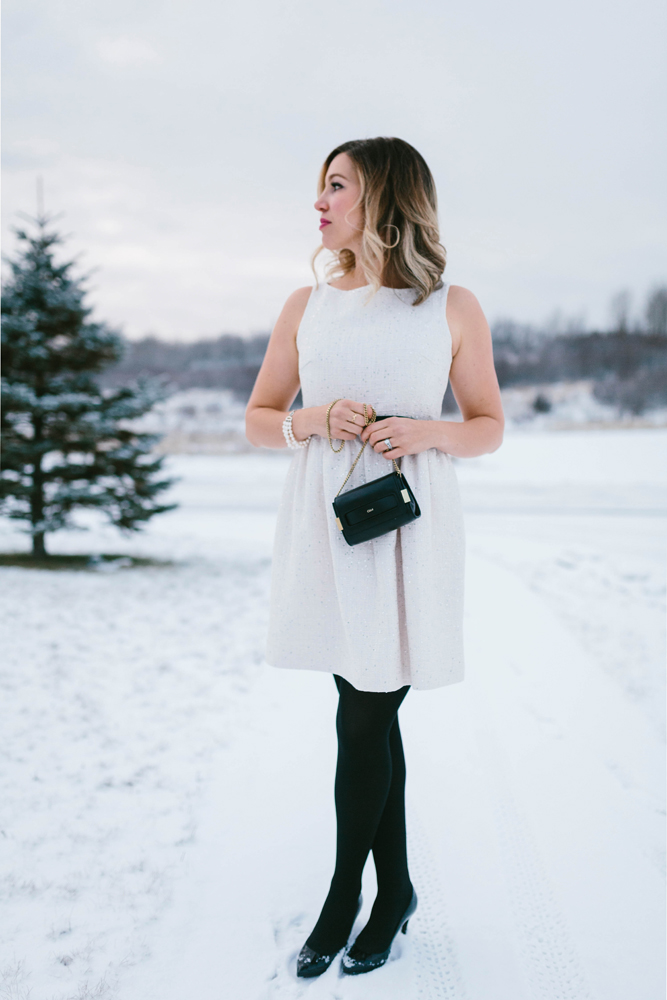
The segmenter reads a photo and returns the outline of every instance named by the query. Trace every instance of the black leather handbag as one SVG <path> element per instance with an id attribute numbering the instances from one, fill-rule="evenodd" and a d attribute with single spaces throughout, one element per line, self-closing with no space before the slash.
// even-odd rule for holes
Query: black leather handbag
<path id="1" fill-rule="evenodd" d="M 395 460 L 393 460 L 394 472 L 342 493 L 343 489 L 353 472 L 366 446 L 367 440 L 363 445 L 333 503 L 337 526 L 350 546 L 373 539 L 407 524 L 421 516 L 419 505 L 406 479 Z M 377 417 L 374 413 L 367 424 L 388 417 Z"/>

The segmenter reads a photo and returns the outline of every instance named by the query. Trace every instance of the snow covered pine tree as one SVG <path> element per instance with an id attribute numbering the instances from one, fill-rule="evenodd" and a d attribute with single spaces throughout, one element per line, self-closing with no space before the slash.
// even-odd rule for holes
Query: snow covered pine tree
<path id="1" fill-rule="evenodd" d="M 167 393 L 159 382 L 145 380 L 111 391 L 101 391 L 92 376 L 123 356 L 122 338 L 104 324 L 88 321 L 92 310 L 84 305 L 84 279 L 72 277 L 73 262 L 57 264 L 53 249 L 64 240 L 51 226 L 51 218 L 43 215 L 35 219 L 36 235 L 18 228 L 19 249 L 9 262 L 11 273 L 2 295 L 2 359 L 3 363 L 1 421 L 3 451 L 0 478 L 0 513 L 29 523 L 34 558 L 46 557 L 45 535 L 71 525 L 73 510 L 83 507 L 101 510 L 120 530 L 137 531 L 148 519 L 177 505 L 157 503 L 155 497 L 172 484 L 172 479 L 155 480 L 165 459 L 149 454 L 160 435 L 135 432 L 126 423 L 144 414 Z"/>

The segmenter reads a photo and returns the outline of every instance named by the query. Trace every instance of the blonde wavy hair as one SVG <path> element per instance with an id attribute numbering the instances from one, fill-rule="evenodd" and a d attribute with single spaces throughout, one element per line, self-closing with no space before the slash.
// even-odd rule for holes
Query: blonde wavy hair
<path id="1" fill-rule="evenodd" d="M 318 197 L 324 191 L 326 174 L 332 161 L 338 154 L 346 153 L 353 162 L 358 174 L 361 189 L 359 199 L 354 207 L 362 206 L 363 224 L 359 262 L 351 249 L 334 251 L 334 260 L 326 267 L 326 278 L 339 278 L 354 270 L 359 263 L 371 288 L 371 297 L 382 287 L 383 277 L 389 276 L 418 291 L 412 305 L 423 303 L 432 292 L 442 286 L 442 277 L 446 264 L 446 252 L 440 241 L 437 213 L 437 198 L 434 179 L 424 159 L 414 147 L 399 138 L 379 137 L 370 139 L 349 141 L 337 147 L 329 154 L 322 167 L 318 182 Z M 316 258 L 324 248 L 320 246 L 312 256 L 311 264 L 317 283 Z"/>

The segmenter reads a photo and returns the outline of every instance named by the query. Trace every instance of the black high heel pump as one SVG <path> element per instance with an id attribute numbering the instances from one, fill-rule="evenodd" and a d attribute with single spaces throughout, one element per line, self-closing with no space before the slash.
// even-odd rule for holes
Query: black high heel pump
<path id="1" fill-rule="evenodd" d="M 362 974 L 380 967 L 386 963 L 389 957 L 394 940 L 400 930 L 406 934 L 409 920 L 417 908 L 418 899 L 413 887 L 412 898 L 393 935 L 388 948 L 382 952 L 371 954 L 366 954 L 354 944 L 349 951 L 342 958 L 342 968 L 344 973 L 350 975 Z"/>
<path id="2" fill-rule="evenodd" d="M 304 944 L 297 958 L 297 977 L 310 978 L 316 977 L 324 973 L 332 963 L 334 959 L 341 949 L 329 955 L 322 955 L 315 951 L 306 944 Z M 353 922 L 353 926 L 361 910 L 363 901 L 360 893 L 357 908 Z"/>

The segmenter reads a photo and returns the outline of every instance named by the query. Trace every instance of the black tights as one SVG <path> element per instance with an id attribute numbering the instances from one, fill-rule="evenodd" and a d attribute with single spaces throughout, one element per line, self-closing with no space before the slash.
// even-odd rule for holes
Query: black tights
<path id="1" fill-rule="evenodd" d="M 306 944 L 321 954 L 333 954 L 345 945 L 354 921 L 364 865 L 371 849 L 377 874 L 378 891 L 369 922 L 356 940 L 364 952 L 372 953 L 386 949 L 400 919 L 410 901 L 412 891 L 407 862 L 404 794 L 406 770 L 397 712 L 410 687 L 384 693 L 359 691 L 338 675 L 333 675 L 340 695 L 336 723 L 338 742 L 338 757 L 335 782 L 335 799 L 337 822 L 336 865 L 329 892 L 318 921 Z"/>

